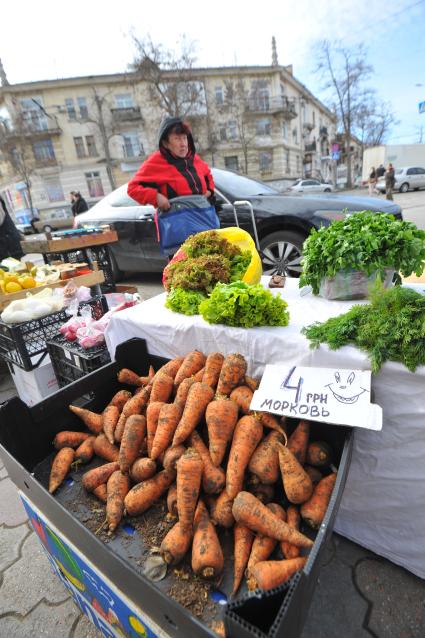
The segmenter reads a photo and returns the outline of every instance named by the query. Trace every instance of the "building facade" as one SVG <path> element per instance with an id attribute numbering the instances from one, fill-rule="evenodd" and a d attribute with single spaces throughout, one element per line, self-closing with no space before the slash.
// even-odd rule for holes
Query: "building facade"
<path id="1" fill-rule="evenodd" d="M 41 219 L 66 213 L 70 209 L 69 192 L 76 189 L 92 205 L 116 187 L 128 181 L 145 157 L 157 148 L 157 131 L 165 110 L 153 93 L 153 86 L 138 72 L 119 74 L 83 77 L 9 85 L 3 73 L 0 95 L 0 189 L 20 222 L 30 219 L 32 207 Z M 256 178 L 281 184 L 302 176 L 320 176 L 327 180 L 332 177 L 331 143 L 335 136 L 336 117 L 293 76 L 292 67 L 268 66 L 191 69 L 189 84 L 186 77 L 184 90 L 191 82 L 199 88 L 196 101 L 186 106 L 187 119 L 192 126 L 198 151 L 211 166 L 235 170 Z M 171 73 L 166 73 L 163 81 L 169 85 L 182 83 Z"/>

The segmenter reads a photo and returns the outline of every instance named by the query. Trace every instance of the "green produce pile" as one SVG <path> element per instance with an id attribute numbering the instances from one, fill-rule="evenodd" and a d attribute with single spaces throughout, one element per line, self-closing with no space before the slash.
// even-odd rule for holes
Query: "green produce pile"
<path id="1" fill-rule="evenodd" d="M 181 247 L 184 257 L 180 260 L 168 265 L 164 271 L 163 284 L 169 293 L 166 302 L 166 307 L 176 312 L 191 315 L 198 313 L 199 303 L 206 298 L 218 282 L 228 283 L 242 279 L 251 261 L 251 252 L 242 250 L 215 231 L 206 231 L 189 237 Z"/>
<path id="2" fill-rule="evenodd" d="M 364 211 L 347 216 L 344 220 L 333 222 L 330 226 L 312 230 L 303 247 L 303 271 L 299 281 L 300 286 L 311 285 L 314 294 L 318 294 L 322 278 L 334 276 L 338 271 L 352 269 L 365 272 L 369 275 L 376 271 L 380 272 L 381 280 L 385 279 L 384 268 L 391 268 L 407 277 L 413 273 L 419 276 L 423 271 L 425 263 L 425 231 L 420 230 L 412 223 L 395 219 L 392 215 Z M 397 274 L 398 284 L 401 278 Z"/>
<path id="3" fill-rule="evenodd" d="M 317 347 L 324 342 L 334 351 L 343 346 L 351 344 L 367 352 L 370 358 L 373 373 L 377 373 L 385 361 L 389 360 L 403 363 L 413 373 L 419 365 L 425 365 L 425 296 L 409 288 L 397 287 L 384 291 L 381 286 L 376 286 L 371 295 L 371 303 L 366 305 L 355 305 L 346 313 L 330 319 L 323 323 L 315 323 L 301 330 L 311 342 L 311 347 Z"/>
<path id="4" fill-rule="evenodd" d="M 207 322 L 250 328 L 256 326 L 286 326 L 289 322 L 289 314 L 287 310 L 287 303 L 278 295 L 273 295 L 269 290 L 265 290 L 260 284 L 252 285 L 240 281 L 228 284 L 220 283 L 216 285 L 211 295 L 200 304 L 199 311 L 202 316 Z"/>

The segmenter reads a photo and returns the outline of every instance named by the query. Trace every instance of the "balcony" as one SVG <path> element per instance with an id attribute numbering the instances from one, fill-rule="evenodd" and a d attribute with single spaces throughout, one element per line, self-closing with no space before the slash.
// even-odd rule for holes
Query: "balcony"
<path id="1" fill-rule="evenodd" d="M 306 153 L 311 153 L 316 151 L 316 141 L 311 142 L 313 143 L 305 144 L 304 151 Z"/>
<path id="2" fill-rule="evenodd" d="M 297 113 L 295 107 L 295 100 L 282 96 L 268 97 L 270 96 L 259 96 L 255 97 L 249 98 L 246 105 L 246 111 L 253 115 L 266 114 L 277 114 L 281 113 L 287 119 L 292 119 L 296 117 Z"/>
<path id="3" fill-rule="evenodd" d="M 56 158 L 54 157 L 50 157 L 48 158 L 39 158 L 35 159 L 35 167 L 39 169 L 45 168 L 54 167 L 58 166 L 58 162 Z"/>
<path id="4" fill-rule="evenodd" d="M 58 125 L 56 120 L 51 121 L 41 120 L 39 121 L 25 121 L 14 126 L 4 122 L 0 122 L 0 136 L 6 141 L 11 141 L 24 137 L 30 139 L 34 139 L 59 135 L 62 133 L 62 129 Z"/>
<path id="5" fill-rule="evenodd" d="M 143 119 L 140 107 L 134 106 L 135 107 L 112 108 L 111 111 L 114 123 L 127 122 L 142 121 Z"/>
<path id="6" fill-rule="evenodd" d="M 304 131 L 308 132 L 308 133 L 312 131 L 315 127 L 316 126 L 312 123 L 314 122 L 304 121 L 303 123 L 303 127 Z"/>
<path id="7" fill-rule="evenodd" d="M 327 127 L 323 126 L 321 128 L 320 126 L 319 133 L 320 139 L 325 140 L 328 138 L 328 131 Z"/>

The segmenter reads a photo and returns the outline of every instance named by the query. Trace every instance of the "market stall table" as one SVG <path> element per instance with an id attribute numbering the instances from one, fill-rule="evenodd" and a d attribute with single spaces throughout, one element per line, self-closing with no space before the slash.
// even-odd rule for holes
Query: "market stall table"
<path id="1" fill-rule="evenodd" d="M 425 527 L 425 506 L 423 494 L 425 479 L 425 366 L 420 367 L 414 374 L 398 363 L 386 362 L 378 374 L 372 377 L 373 401 L 383 407 L 384 423 L 381 433 L 360 429 L 355 432 L 352 462 L 336 522 L 335 531 L 425 579 L 425 554 L 423 550 L 423 531 Z M 322 321 L 347 311 L 354 302 L 327 301 L 309 294 L 301 297 L 297 280 L 288 279 L 285 288 L 279 291 L 289 304 L 290 324 L 283 328 L 264 327 L 248 329 L 232 328 L 222 325 L 209 325 L 199 316 L 187 316 L 175 313 L 165 308 L 165 294 L 161 294 L 134 307 L 116 314 L 112 319 L 106 333 L 106 340 L 112 359 L 117 345 L 132 337 L 146 338 L 151 354 L 171 358 L 182 355 L 196 348 L 207 353 L 218 350 L 224 353 L 239 352 L 245 355 L 249 363 L 248 374 L 259 377 L 267 363 L 339 368 L 370 369 L 369 356 L 351 345 L 332 352 L 326 345 L 312 351 L 308 340 L 300 333 L 302 327 L 316 321 Z"/>
<path id="2" fill-rule="evenodd" d="M 113 292 L 115 289 L 112 272 L 112 266 L 108 249 L 108 245 L 119 240 L 116 231 L 108 230 L 100 231 L 83 234 L 79 234 L 67 236 L 63 235 L 57 237 L 40 235 L 33 238 L 22 241 L 21 246 L 24 254 L 37 253 L 41 253 L 46 264 L 50 263 L 54 260 L 58 258 L 66 262 L 75 262 L 80 260 L 76 257 L 76 253 L 81 252 L 86 262 L 92 267 L 95 261 L 104 274 L 104 279 L 103 292 Z M 96 294 L 101 294 L 101 289 L 97 285 Z"/>

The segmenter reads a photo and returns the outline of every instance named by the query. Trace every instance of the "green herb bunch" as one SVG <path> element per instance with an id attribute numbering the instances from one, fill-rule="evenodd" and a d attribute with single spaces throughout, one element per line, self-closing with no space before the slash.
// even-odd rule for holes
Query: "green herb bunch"
<path id="1" fill-rule="evenodd" d="M 230 282 L 230 262 L 225 256 L 218 255 L 202 255 L 198 257 L 185 259 L 172 264 L 167 272 L 167 285 L 169 276 L 171 277 L 171 287 L 176 287 L 207 292 L 211 291 L 217 282 L 221 281 L 226 282 Z"/>
<path id="2" fill-rule="evenodd" d="M 198 257 L 202 255 L 206 255 L 219 254 L 229 258 L 239 255 L 241 252 L 240 248 L 230 242 L 224 237 L 215 231 L 211 230 L 202 232 L 192 235 L 182 244 L 181 249 L 188 257 Z"/>
<path id="3" fill-rule="evenodd" d="M 303 246 L 303 271 L 299 281 L 300 286 L 311 285 L 314 294 L 318 294 L 322 277 L 332 277 L 340 270 L 355 270 L 364 271 L 369 275 L 377 271 L 384 281 L 386 268 L 390 268 L 407 276 L 413 273 L 419 276 L 423 272 L 425 264 L 425 231 L 419 230 L 413 223 L 399 220 L 390 215 L 368 211 L 364 211 L 347 216 L 344 220 L 334 221 L 330 226 L 313 229 Z M 401 282 L 398 274 L 396 284 Z"/>
<path id="4" fill-rule="evenodd" d="M 333 351 L 343 346 L 351 344 L 367 352 L 370 358 L 372 370 L 375 374 L 387 360 L 400 362 L 413 372 L 421 365 L 425 365 L 425 296 L 409 288 L 397 287 L 384 291 L 382 286 L 376 285 L 371 295 L 371 303 L 366 305 L 355 305 L 346 313 L 330 319 L 323 323 L 316 323 L 303 328 L 303 332 L 311 342 L 311 347 L 316 347 L 325 342 Z"/>
<path id="5" fill-rule="evenodd" d="M 289 314 L 287 310 L 287 304 L 278 294 L 274 295 L 259 284 L 251 285 L 240 281 L 228 284 L 218 283 L 209 297 L 200 304 L 199 312 L 206 321 L 214 324 L 218 323 L 233 326 L 248 328 L 256 326 L 286 326 L 289 322 Z"/>

